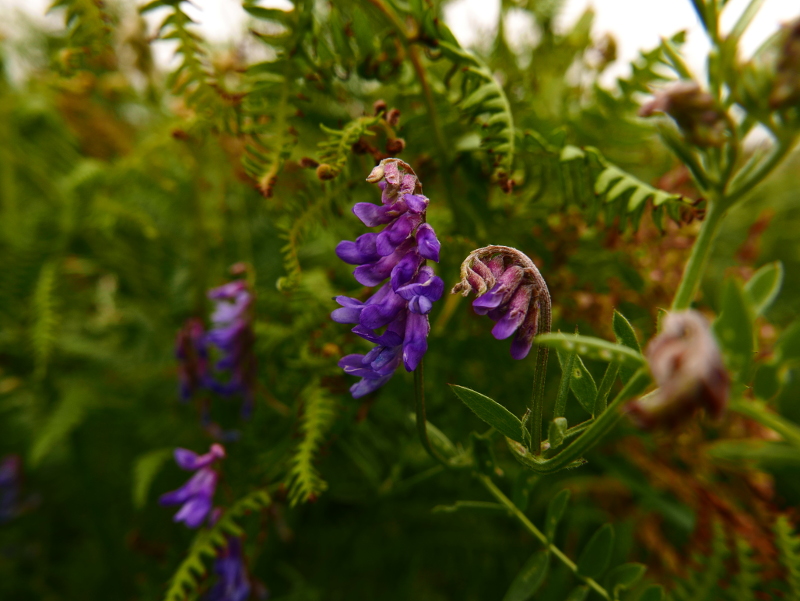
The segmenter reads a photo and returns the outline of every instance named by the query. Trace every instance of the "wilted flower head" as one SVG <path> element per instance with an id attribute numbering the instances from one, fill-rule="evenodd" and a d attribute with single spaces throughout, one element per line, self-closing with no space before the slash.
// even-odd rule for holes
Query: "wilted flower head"
<path id="1" fill-rule="evenodd" d="M 208 379 L 209 389 L 226 396 L 242 395 L 244 399 L 242 413 L 246 416 L 250 414 L 254 404 L 256 380 L 256 360 L 254 350 L 255 337 L 253 327 L 253 296 L 245 280 L 236 280 L 209 291 L 208 296 L 217 304 L 211 318 L 213 326 L 205 336 L 206 343 L 215 346 L 221 353 L 221 357 L 214 366 L 218 373 Z M 219 378 L 219 372 L 229 374 L 224 381 Z"/>
<path id="2" fill-rule="evenodd" d="M 213 462 L 225 457 L 225 450 L 220 444 L 212 444 L 208 453 L 201 455 L 187 449 L 176 448 L 174 452 L 175 460 L 179 467 L 188 471 L 195 471 L 194 475 L 180 488 L 162 495 L 159 500 L 160 505 L 182 505 L 181 509 L 174 516 L 173 521 L 183 521 L 188 527 L 193 528 L 200 526 L 212 510 L 213 498 L 218 479 L 218 473 L 210 467 Z"/>
<path id="3" fill-rule="evenodd" d="M 197 318 L 189 318 L 176 336 L 175 354 L 179 364 L 180 396 L 183 401 L 189 400 L 195 392 L 207 386 L 208 382 L 208 356 L 205 338 L 205 329 L 201 320 Z"/>
<path id="4" fill-rule="evenodd" d="M 22 463 L 21 458 L 17 455 L 14 454 L 3 457 L 0 461 L 0 524 L 8 521 L 17 515 L 19 508 L 20 484 Z"/>
<path id="5" fill-rule="evenodd" d="M 647 117 L 656 112 L 666 113 L 673 118 L 690 142 L 699 146 L 722 146 L 726 140 L 725 133 L 728 124 L 728 118 L 718 105 L 714 97 L 709 92 L 704 92 L 695 81 L 680 81 L 655 94 L 655 98 L 640 109 L 639 116 Z"/>
<path id="6" fill-rule="evenodd" d="M 781 108 L 800 103 L 800 17 L 792 22 L 784 26 L 785 37 L 776 69 L 776 75 L 770 99 L 770 105 L 774 108 Z"/>
<path id="7" fill-rule="evenodd" d="M 363 396 L 386 384 L 402 360 L 407 371 L 414 371 L 427 349 L 427 337 L 430 328 L 427 314 L 443 292 L 443 282 L 426 263 L 427 259 L 438 263 L 440 244 L 433 229 L 425 220 L 429 199 L 421 194 L 422 186 L 411 167 L 399 159 L 391 158 L 382 161 L 368 176 L 367 182 L 379 184 L 382 192 L 381 205 L 358 203 L 353 207 L 354 214 L 368 227 L 385 226 L 382 231 L 363 234 L 354 241 L 341 241 L 336 249 L 337 256 L 347 263 L 357 266 L 353 273 L 356 280 L 364 286 L 382 286 L 365 302 L 341 295 L 335 299 L 342 307 L 332 312 L 331 318 L 338 323 L 357 324 L 351 331 L 376 345 L 368 354 L 349 354 L 338 362 L 346 373 L 363 378 L 349 389 L 355 399 Z"/>
<path id="8" fill-rule="evenodd" d="M 454 286 L 451 293 L 461 292 L 464 297 L 474 291 L 477 297 L 473 302 L 473 310 L 480 315 L 488 315 L 496 324 L 492 330 L 493 335 L 497 340 L 505 339 L 516 333 L 511 346 L 511 356 L 515 359 L 522 359 L 527 356 L 537 333 L 550 332 L 550 295 L 546 284 L 537 268 L 527 256 L 515 249 L 503 246 L 488 246 L 474 251 L 463 261 L 461 268 L 461 281 Z"/>
<path id="9" fill-rule="evenodd" d="M 249 598 L 252 587 L 242 551 L 242 544 L 241 539 L 228 536 L 226 548 L 217 556 L 214 565 L 214 571 L 218 576 L 218 580 L 210 590 L 207 597 L 208 601 L 244 601 Z"/>
<path id="10" fill-rule="evenodd" d="M 665 316 L 662 332 L 650 342 L 646 350 L 646 354 L 654 380 L 659 388 L 647 397 L 629 403 L 626 410 L 636 424 L 647 429 L 657 426 L 673 427 L 692 416 L 697 409 L 703 408 L 714 419 L 721 417 L 727 407 L 729 387 L 729 375 L 725 369 L 719 349 L 705 318 L 697 311 L 690 310 L 671 314 Z"/>

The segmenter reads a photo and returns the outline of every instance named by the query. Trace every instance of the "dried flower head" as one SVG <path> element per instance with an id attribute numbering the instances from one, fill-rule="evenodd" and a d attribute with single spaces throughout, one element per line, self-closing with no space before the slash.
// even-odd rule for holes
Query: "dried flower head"
<path id="1" fill-rule="evenodd" d="M 478 297 L 472 302 L 475 312 L 480 315 L 488 315 L 496 324 L 492 330 L 493 336 L 498 340 L 507 338 L 516 332 L 511 348 L 511 356 L 515 359 L 523 359 L 529 354 L 535 334 L 550 332 L 551 304 L 548 288 L 538 269 L 528 257 L 516 249 L 503 246 L 488 246 L 474 251 L 463 261 L 461 268 L 461 281 L 454 286 L 451 293 L 461 292 L 464 297 L 474 291 Z"/>
<path id="2" fill-rule="evenodd" d="M 637 426 L 648 429 L 658 426 L 673 427 L 688 419 L 701 407 L 713 418 L 718 419 L 723 415 L 727 406 L 729 387 L 729 375 L 725 369 L 719 349 L 705 318 L 697 311 L 689 310 L 682 312 L 668 314 L 664 320 L 662 332 L 650 342 L 646 350 L 646 354 L 654 380 L 659 388 L 652 394 L 628 404 L 626 410 Z"/>
<path id="3" fill-rule="evenodd" d="M 722 146 L 726 140 L 726 130 L 728 126 L 729 120 L 712 95 L 703 91 L 695 81 L 679 81 L 656 94 L 654 99 L 642 107 L 639 112 L 639 116 L 647 117 L 657 112 L 665 113 L 674 119 L 688 140 L 695 145 L 704 147 L 711 146 Z"/>
<path id="4" fill-rule="evenodd" d="M 772 108 L 783 108 L 800 103 L 800 17 L 783 27 L 785 37 L 776 69 L 776 75 L 769 101 Z"/>

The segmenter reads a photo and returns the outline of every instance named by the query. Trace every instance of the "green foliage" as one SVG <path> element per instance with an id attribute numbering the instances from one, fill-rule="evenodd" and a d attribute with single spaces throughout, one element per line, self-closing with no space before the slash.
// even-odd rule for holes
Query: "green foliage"
<path id="1" fill-rule="evenodd" d="M 196 594 L 200 583 L 199 579 L 205 575 L 207 571 L 204 562 L 204 557 L 215 557 L 219 551 L 227 546 L 227 536 L 240 536 L 243 532 L 242 528 L 237 522 L 247 513 L 260 511 L 269 506 L 272 501 L 268 493 L 262 490 L 257 490 L 248 494 L 239 500 L 226 511 L 213 526 L 200 530 L 192 543 L 187 555 L 178 568 L 171 580 L 167 591 L 164 597 L 164 601 L 183 601 L 187 596 Z"/>
<path id="2" fill-rule="evenodd" d="M 57 340 L 59 321 L 56 286 L 57 276 L 57 269 L 55 261 L 42 265 L 36 284 L 31 305 L 33 313 L 31 337 L 35 361 L 35 372 L 38 378 L 44 377 L 50 359 Z"/>
<path id="3" fill-rule="evenodd" d="M 795 534 L 793 526 L 785 516 L 779 516 L 774 525 L 774 530 L 776 538 L 776 544 L 779 554 L 780 563 L 786 569 L 786 576 L 785 581 L 788 586 L 790 598 L 800 598 L 800 536 Z"/>
<path id="4" fill-rule="evenodd" d="M 453 391 L 479 418 L 507 437 L 518 442 L 524 442 L 522 422 L 500 404 L 486 396 L 461 386 L 451 385 Z"/>
<path id="5" fill-rule="evenodd" d="M 301 439 L 289 462 L 289 470 L 287 481 L 292 505 L 307 502 L 321 494 L 327 487 L 314 464 L 321 446 L 335 417 L 335 402 L 327 392 L 323 390 L 317 382 L 311 382 L 302 393 L 302 414 L 299 425 L 299 432 Z"/>

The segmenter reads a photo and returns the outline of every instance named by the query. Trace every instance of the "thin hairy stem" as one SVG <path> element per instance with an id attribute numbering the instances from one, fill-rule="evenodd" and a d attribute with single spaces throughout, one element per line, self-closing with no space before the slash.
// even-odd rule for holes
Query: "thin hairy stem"
<path id="1" fill-rule="evenodd" d="M 524 527 L 530 533 L 545 546 L 545 548 L 571 570 L 573 574 L 605 599 L 610 600 L 611 596 L 596 580 L 579 575 L 576 564 L 557 547 L 549 541 L 546 537 L 527 517 L 494 483 L 487 475 L 475 473 L 475 477 L 480 481 L 490 494 L 496 498 Z"/>
<path id="2" fill-rule="evenodd" d="M 423 362 L 421 359 L 418 365 L 414 372 L 414 387 L 415 401 L 416 423 L 417 430 L 420 441 L 427 453 L 434 459 L 445 467 L 450 467 L 450 463 L 438 453 L 431 443 L 428 435 L 424 391 L 424 379 Z"/>

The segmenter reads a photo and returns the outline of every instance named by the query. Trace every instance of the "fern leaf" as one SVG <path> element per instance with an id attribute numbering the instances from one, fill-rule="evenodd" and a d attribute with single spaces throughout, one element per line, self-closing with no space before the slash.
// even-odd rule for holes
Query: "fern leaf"
<path id="1" fill-rule="evenodd" d="M 65 20 L 67 28 L 67 41 L 70 51 L 62 53 L 62 59 L 68 69 L 78 66 L 85 67 L 86 59 L 96 57 L 110 51 L 112 42 L 111 17 L 103 8 L 104 3 L 97 0 L 55 0 L 47 11 L 61 8 L 65 9 Z"/>
<path id="2" fill-rule="evenodd" d="M 314 461 L 325 436 L 335 417 L 335 403 L 319 385 L 316 381 L 308 385 L 304 390 L 302 394 L 304 401 L 304 411 L 299 427 L 302 438 L 290 462 L 288 478 L 290 500 L 293 506 L 303 502 L 307 502 L 326 490 L 327 485 L 321 477 L 314 465 Z"/>
<path id="3" fill-rule="evenodd" d="M 787 571 L 787 575 L 785 581 L 788 585 L 790 590 L 790 595 L 786 598 L 792 601 L 800 601 L 800 536 L 794 533 L 792 524 L 786 516 L 780 516 L 776 521 L 774 528 L 776 539 L 776 545 L 778 549 L 780 561 Z"/>
<path id="4" fill-rule="evenodd" d="M 321 125 L 322 130 L 328 134 L 328 138 L 319 144 L 320 154 L 320 166 L 327 165 L 327 174 L 326 179 L 332 179 L 339 175 L 346 164 L 352 146 L 364 135 L 375 135 L 368 129 L 381 121 L 381 116 L 364 116 L 353 120 L 340 130 L 332 129 Z"/>
<path id="5" fill-rule="evenodd" d="M 726 576 L 725 562 L 730 554 L 722 526 L 719 522 L 714 522 L 713 529 L 711 553 L 708 557 L 696 552 L 693 557 L 697 566 L 696 570 L 692 572 L 686 580 L 679 582 L 670 597 L 676 601 L 718 601 L 722 596 L 718 583 Z"/>
<path id="6" fill-rule="evenodd" d="M 265 490 L 257 490 L 250 493 L 238 501 L 221 516 L 214 526 L 200 530 L 194 540 L 185 559 L 181 564 L 171 580 L 167 593 L 164 597 L 165 601 L 184 601 L 190 593 L 196 592 L 199 584 L 199 579 L 206 574 L 207 570 L 203 561 L 203 557 L 215 557 L 219 551 L 227 546 L 226 535 L 241 536 L 243 531 L 236 521 L 245 514 L 252 511 L 260 511 L 271 504 L 271 498 Z"/>
<path id="7" fill-rule="evenodd" d="M 39 273 L 34 292 L 32 306 L 34 314 L 33 319 L 32 338 L 35 366 L 35 377 L 40 379 L 44 377 L 50 359 L 54 348 L 59 324 L 59 317 L 56 298 L 57 267 L 55 262 L 48 262 L 43 265 Z"/>
<path id="8" fill-rule="evenodd" d="M 737 572 L 730 581 L 729 586 L 726 592 L 728 597 L 732 601 L 755 601 L 756 599 L 754 592 L 761 581 L 759 573 L 761 569 L 758 563 L 756 563 L 753 557 L 753 549 L 746 540 L 739 536 L 735 536 L 735 552 L 737 560 L 738 568 Z"/>
<path id="9" fill-rule="evenodd" d="M 30 464 L 35 467 L 62 441 L 85 420 L 87 410 L 94 400 L 87 393 L 83 386 L 73 384 L 67 390 L 65 394 L 48 417 L 44 424 L 38 432 L 30 451 Z"/>

